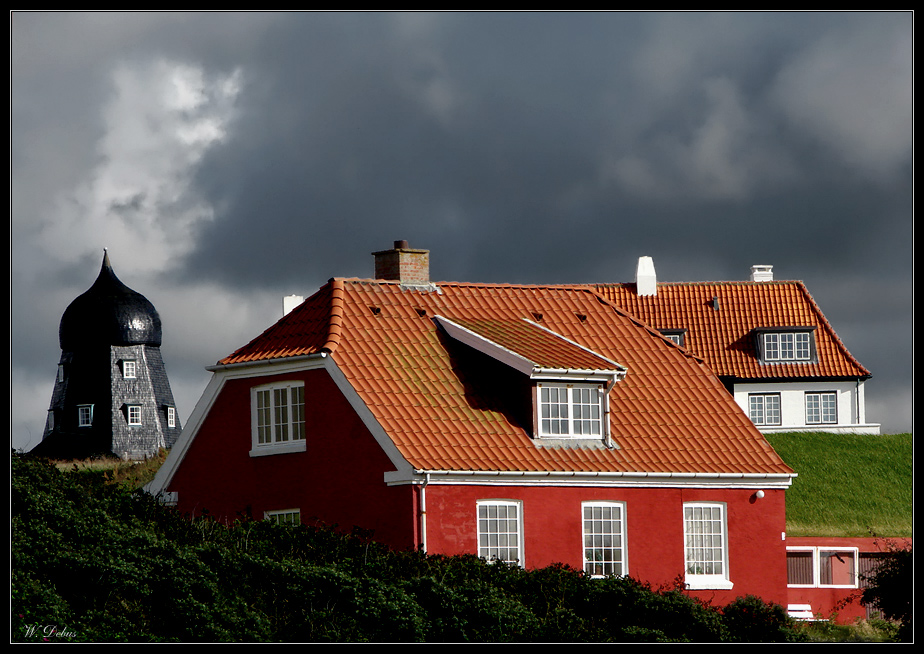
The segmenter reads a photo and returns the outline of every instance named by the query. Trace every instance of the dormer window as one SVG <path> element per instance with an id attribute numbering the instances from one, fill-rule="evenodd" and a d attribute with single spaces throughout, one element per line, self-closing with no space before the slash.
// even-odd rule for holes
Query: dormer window
<path id="1" fill-rule="evenodd" d="M 757 330 L 757 343 L 758 351 L 761 361 L 765 363 L 799 363 L 812 362 L 815 358 L 814 327 L 796 327 L 794 328 L 774 328 Z"/>
<path id="2" fill-rule="evenodd" d="M 686 329 L 664 329 L 660 330 L 661 336 L 663 336 L 677 345 L 683 347 L 685 346 L 685 339 Z"/>
<path id="3" fill-rule="evenodd" d="M 598 438 L 603 435 L 603 417 L 605 410 L 603 404 L 604 388 L 603 384 L 582 384 L 548 383 L 544 382 L 537 385 L 539 402 L 539 435 L 545 437 L 585 437 Z"/>
<path id="4" fill-rule="evenodd" d="M 532 389 L 532 437 L 554 446 L 559 439 L 593 439 L 610 446 L 609 390 L 627 374 L 625 367 L 531 320 L 474 320 L 452 319 L 436 316 L 436 320 L 448 335 L 522 374 Z"/>
<path id="5" fill-rule="evenodd" d="M 123 378 L 128 379 L 135 379 L 137 373 L 136 360 L 122 360 L 122 370 Z"/>
<path id="6" fill-rule="evenodd" d="M 128 425 L 133 426 L 138 426 L 142 425 L 142 409 L 141 405 L 127 405 L 127 417 Z"/>

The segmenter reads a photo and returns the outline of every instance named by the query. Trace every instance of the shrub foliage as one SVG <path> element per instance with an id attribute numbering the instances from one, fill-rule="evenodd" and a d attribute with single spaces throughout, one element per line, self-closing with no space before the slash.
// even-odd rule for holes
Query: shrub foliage
<path id="1" fill-rule="evenodd" d="M 488 564 L 474 556 L 444 556 L 390 551 L 359 529 L 347 535 L 329 528 L 294 527 L 244 519 L 227 526 L 206 518 L 189 519 L 149 495 L 107 478 L 104 472 L 58 470 L 47 462 L 12 454 L 11 640 L 15 641 L 156 642 L 659 642 L 786 641 L 802 639 L 783 608 L 748 596 L 725 607 L 714 607 L 690 598 L 677 588 L 655 589 L 630 578 L 591 578 L 563 564 L 535 570 Z"/>

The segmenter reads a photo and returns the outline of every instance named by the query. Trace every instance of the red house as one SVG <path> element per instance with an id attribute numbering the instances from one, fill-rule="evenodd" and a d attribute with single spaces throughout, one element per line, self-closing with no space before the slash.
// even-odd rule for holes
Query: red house
<path id="1" fill-rule="evenodd" d="M 430 553 L 470 553 L 531 568 L 562 562 L 596 575 L 627 575 L 659 585 L 681 579 L 694 595 L 722 604 L 749 593 L 786 605 L 785 492 L 795 477 L 703 361 L 624 311 L 590 287 L 429 282 L 428 252 L 397 241 L 394 249 L 376 253 L 376 279 L 333 279 L 259 336 L 212 367 L 213 376 L 181 436 L 150 488 L 184 511 L 232 520 L 239 515 L 372 529 L 376 539 L 397 548 L 423 548 Z"/>

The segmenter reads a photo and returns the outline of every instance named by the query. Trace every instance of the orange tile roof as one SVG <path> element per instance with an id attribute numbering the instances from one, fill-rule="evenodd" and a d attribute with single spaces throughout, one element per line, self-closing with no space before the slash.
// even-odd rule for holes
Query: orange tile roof
<path id="1" fill-rule="evenodd" d="M 502 320 L 492 318 L 479 320 L 463 319 L 454 319 L 451 323 L 462 327 L 472 333 L 497 345 L 540 368 L 562 370 L 590 370 L 617 371 L 623 368 L 617 363 L 609 360 L 540 326 L 525 318 L 514 320 Z M 541 320 L 541 314 L 537 314 L 532 317 Z"/>
<path id="2" fill-rule="evenodd" d="M 587 287 L 438 283 L 438 293 L 403 288 L 396 282 L 336 278 L 252 342 L 220 361 L 220 365 L 264 360 L 327 351 L 406 460 L 417 470 L 594 473 L 676 473 L 787 475 L 792 473 L 702 361 L 676 346 Z M 611 436 L 617 448 L 539 446 L 527 431 L 485 398 L 473 397 L 445 346 L 435 316 L 469 325 L 522 348 L 543 346 L 535 351 L 555 363 L 572 363 L 580 348 L 556 347 L 555 340 L 541 340 L 536 329 L 520 331 L 519 326 L 535 319 L 541 313 L 541 326 L 593 352 L 596 363 L 601 357 L 625 366 L 629 371 L 610 393 Z"/>
<path id="3" fill-rule="evenodd" d="M 658 283 L 656 296 L 638 296 L 635 283 L 594 285 L 597 291 L 622 309 L 658 330 L 685 329 L 684 347 L 704 360 L 717 375 L 745 379 L 868 378 L 871 374 L 849 352 L 826 319 L 802 282 L 796 281 Z M 765 365 L 760 363 L 752 331 L 761 327 L 815 327 L 817 362 Z"/>

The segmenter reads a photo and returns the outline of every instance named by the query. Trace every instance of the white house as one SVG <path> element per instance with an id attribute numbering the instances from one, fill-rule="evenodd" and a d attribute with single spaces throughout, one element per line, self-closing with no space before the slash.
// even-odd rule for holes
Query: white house
<path id="1" fill-rule="evenodd" d="M 801 281 L 774 281 L 771 265 L 753 265 L 750 281 L 658 283 L 651 257 L 640 257 L 635 283 L 595 285 L 596 290 L 627 312 L 653 327 L 709 364 L 761 432 L 812 431 L 878 434 L 881 426 L 866 419 L 864 383 L 872 376 L 849 352 Z"/>

